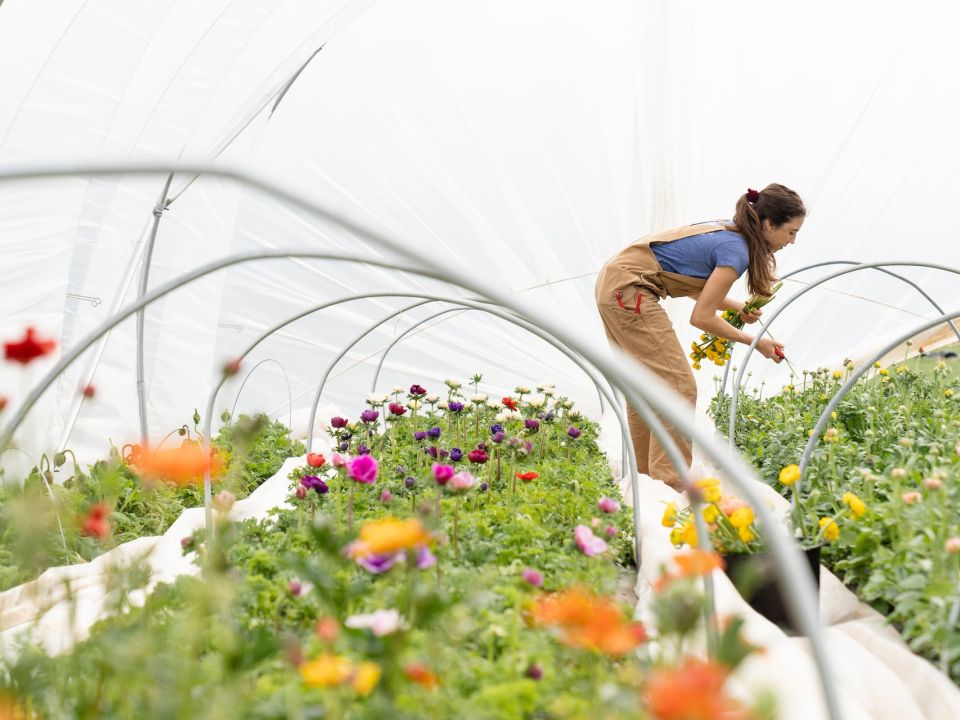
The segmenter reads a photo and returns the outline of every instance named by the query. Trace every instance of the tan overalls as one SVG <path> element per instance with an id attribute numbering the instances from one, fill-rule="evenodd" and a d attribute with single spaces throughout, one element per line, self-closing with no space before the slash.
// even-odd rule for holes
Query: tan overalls
<path id="1" fill-rule="evenodd" d="M 665 297 L 693 297 L 699 294 L 707 280 L 664 271 L 651 250 L 650 245 L 675 241 L 683 238 L 725 229 L 719 221 L 675 228 L 647 236 L 628 246 L 605 264 L 599 274 L 595 289 L 595 297 L 609 342 L 627 353 L 659 376 L 674 390 L 688 401 L 691 417 L 696 403 L 697 387 L 687 354 L 681 346 L 669 318 L 658 301 Z M 682 482 L 664 450 L 653 438 L 649 429 L 635 410 L 628 405 L 628 421 L 639 470 L 682 491 Z M 667 426 L 689 468 L 692 458 L 692 446 L 690 441 Z"/>

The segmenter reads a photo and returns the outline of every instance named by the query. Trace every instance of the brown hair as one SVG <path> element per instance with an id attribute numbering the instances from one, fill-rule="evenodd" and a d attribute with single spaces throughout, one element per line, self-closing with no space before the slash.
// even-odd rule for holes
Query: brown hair
<path id="1" fill-rule="evenodd" d="M 762 221 L 767 220 L 775 227 L 779 227 L 791 219 L 806 216 L 806 210 L 800 197 L 796 192 L 780 184 L 772 183 L 760 191 L 749 191 L 738 199 L 732 224 L 728 228 L 742 235 L 747 242 L 749 251 L 748 280 L 748 288 L 751 293 L 761 295 L 769 295 L 775 276 L 776 263 L 773 253 L 764 239 Z M 748 201 L 748 195 L 755 198 L 753 202 Z"/>

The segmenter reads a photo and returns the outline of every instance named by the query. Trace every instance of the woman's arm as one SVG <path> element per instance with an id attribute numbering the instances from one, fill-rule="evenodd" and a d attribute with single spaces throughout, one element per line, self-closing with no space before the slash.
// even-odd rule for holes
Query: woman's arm
<path id="1" fill-rule="evenodd" d="M 733 267 L 719 266 L 712 272 L 698 296 L 690 320 L 692 325 L 708 333 L 744 344 L 750 344 L 754 337 L 734 327 L 720 318 L 717 313 L 719 309 L 726 309 L 723 304 L 728 300 L 727 294 L 738 276 Z M 777 362 L 781 360 L 775 348 L 780 347 L 782 353 L 782 347 L 766 336 L 759 341 L 757 348 L 764 356 Z M 744 306 L 741 302 L 739 310 Z"/>

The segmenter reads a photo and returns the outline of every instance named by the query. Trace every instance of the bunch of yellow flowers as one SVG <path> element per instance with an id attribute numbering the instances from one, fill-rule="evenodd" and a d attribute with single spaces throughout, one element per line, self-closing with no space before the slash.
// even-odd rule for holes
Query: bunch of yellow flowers
<path id="1" fill-rule="evenodd" d="M 700 337 L 700 342 L 692 341 L 690 357 L 693 369 L 700 369 L 702 361 L 705 359 L 721 367 L 731 358 L 730 349 L 731 341 L 713 334 L 703 333 Z M 770 296 L 753 295 L 745 304 L 741 312 L 726 310 L 721 314 L 721 318 L 735 328 L 740 329 L 745 325 L 740 312 L 747 314 L 762 307 L 771 301 L 783 283 L 779 282 L 772 288 Z"/>
<path id="2" fill-rule="evenodd" d="M 707 477 L 697 481 L 695 485 L 700 490 L 704 505 L 701 512 L 709 533 L 713 548 L 716 552 L 726 554 L 759 552 L 765 546 L 756 525 L 754 510 L 747 504 L 735 496 L 722 496 L 719 479 Z M 677 548 L 686 545 L 692 548 L 699 547 L 692 507 L 678 509 L 675 503 L 668 503 L 662 519 L 662 525 L 671 528 L 670 539 Z"/>

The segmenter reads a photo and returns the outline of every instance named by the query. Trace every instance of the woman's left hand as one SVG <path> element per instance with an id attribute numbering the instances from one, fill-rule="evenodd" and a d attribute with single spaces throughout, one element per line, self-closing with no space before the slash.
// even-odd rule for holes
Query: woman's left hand
<path id="1" fill-rule="evenodd" d="M 743 321 L 745 323 L 751 324 L 757 322 L 762 314 L 762 310 L 758 308 L 753 310 L 746 313 L 739 311 L 739 316 Z"/>

